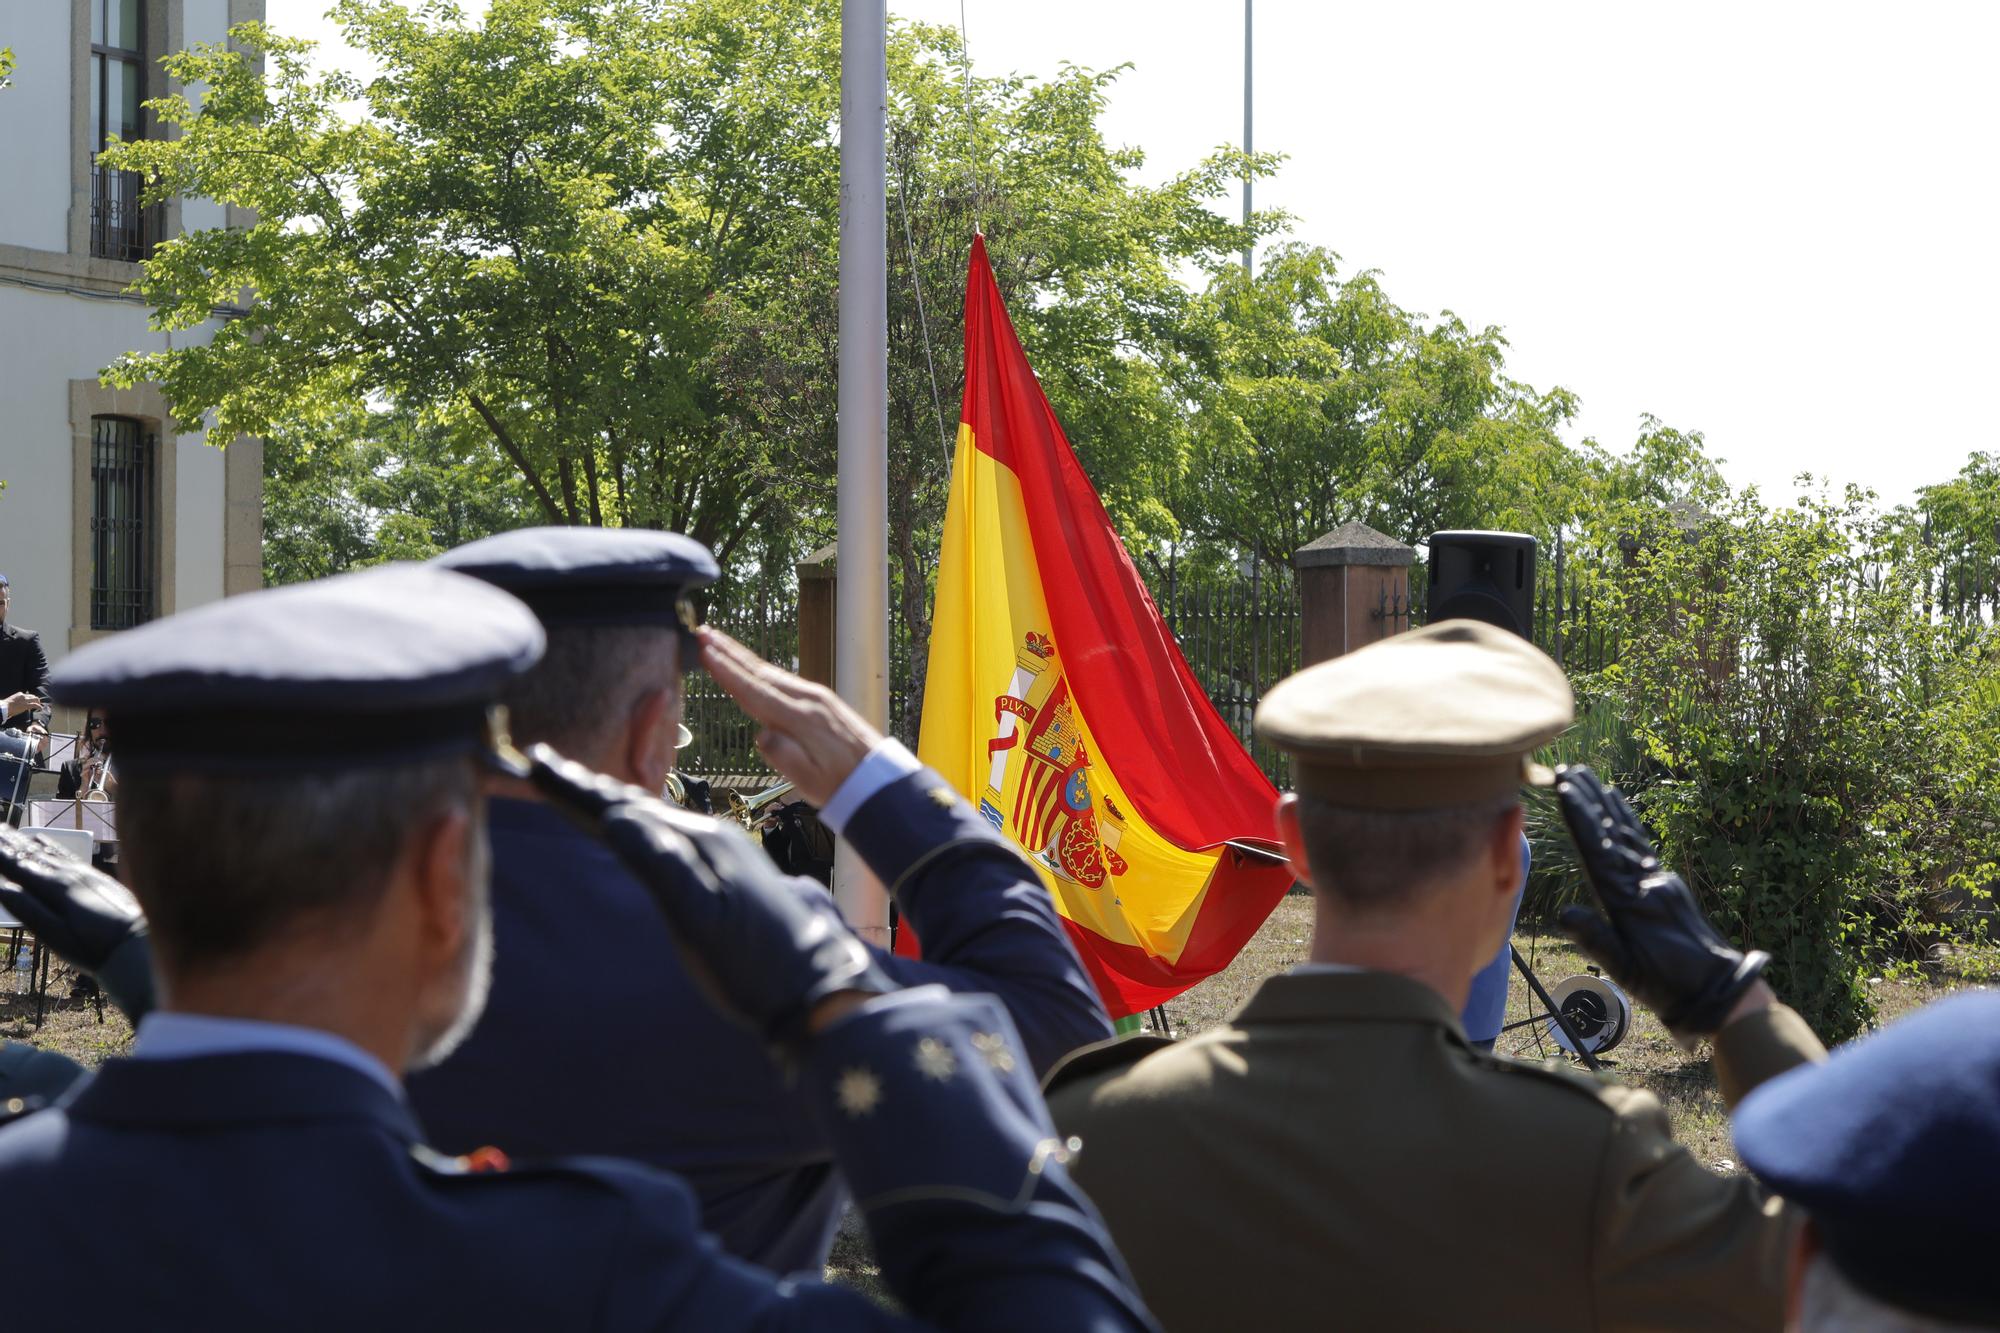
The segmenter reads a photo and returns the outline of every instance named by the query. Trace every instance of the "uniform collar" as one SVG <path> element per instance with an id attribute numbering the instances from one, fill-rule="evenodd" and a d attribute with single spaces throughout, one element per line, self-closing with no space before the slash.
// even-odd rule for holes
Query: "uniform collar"
<path id="1" fill-rule="evenodd" d="M 1447 1031 L 1458 1042 L 1466 1041 L 1458 1017 L 1439 994 L 1424 984 L 1402 976 L 1381 971 L 1314 968 L 1268 977 L 1241 1007 L 1233 1021 L 1240 1026 L 1283 1023 L 1398 1022 L 1436 1026 Z"/>
<path id="2" fill-rule="evenodd" d="M 423 1136 L 409 1108 L 376 1080 L 352 1066 L 312 1055 L 266 1050 L 170 1059 L 113 1059 L 68 1098 L 68 1114 L 75 1120 L 139 1129 L 203 1129 L 347 1121 L 369 1123 L 399 1141 L 416 1145 Z"/>
<path id="3" fill-rule="evenodd" d="M 381 1061 L 352 1042 L 329 1031 L 274 1022 L 171 1011 L 153 1011 L 140 1021 L 131 1055 L 136 1060 L 167 1060 L 246 1053 L 288 1053 L 309 1056 L 345 1065 L 372 1078 L 393 1096 L 401 1097 L 401 1085 Z"/>
<path id="4" fill-rule="evenodd" d="M 571 837 L 594 844 L 572 819 L 555 806 L 547 802 L 504 796 L 492 796 L 487 801 L 489 830 L 503 833 Z"/>

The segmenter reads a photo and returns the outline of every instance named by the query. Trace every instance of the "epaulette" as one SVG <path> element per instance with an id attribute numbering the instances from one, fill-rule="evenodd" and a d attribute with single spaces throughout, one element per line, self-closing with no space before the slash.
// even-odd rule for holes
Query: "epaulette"
<path id="1" fill-rule="evenodd" d="M 1579 1095 L 1589 1098 L 1611 1110 L 1613 1095 L 1627 1086 L 1611 1078 L 1586 1072 L 1558 1059 L 1529 1060 L 1474 1050 L 1472 1054 L 1476 1062 L 1503 1074 L 1530 1078 L 1542 1083 L 1557 1085 Z"/>
<path id="2" fill-rule="evenodd" d="M 38 1096 L 15 1097 L 0 1100 L 0 1127 L 44 1108 L 48 1103 L 45 1098 Z"/>
<path id="3" fill-rule="evenodd" d="M 1115 1037 L 1081 1047 L 1058 1060 L 1043 1079 L 1042 1086 L 1045 1093 L 1056 1091 L 1060 1087 L 1088 1078 L 1130 1067 L 1149 1055 L 1177 1044 L 1172 1039 L 1154 1034 L 1140 1033 Z"/>

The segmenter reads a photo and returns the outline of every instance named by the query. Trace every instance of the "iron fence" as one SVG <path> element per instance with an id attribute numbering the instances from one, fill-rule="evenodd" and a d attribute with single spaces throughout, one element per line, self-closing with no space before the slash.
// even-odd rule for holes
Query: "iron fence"
<path id="1" fill-rule="evenodd" d="M 1160 602 L 1161 611 L 1195 677 L 1222 718 L 1250 752 L 1261 769 L 1281 788 L 1289 784 L 1289 757 L 1255 737 L 1252 724 L 1256 706 L 1267 690 L 1299 667 L 1300 616 L 1297 586 L 1289 571 L 1274 575 L 1260 570 L 1225 583 L 1169 588 Z"/>
<path id="2" fill-rule="evenodd" d="M 678 767 L 706 778 L 766 778 L 770 772 L 755 747 L 756 727 L 706 672 L 689 671 L 685 678 L 685 723 L 694 738 L 678 757 Z M 795 588 L 751 587 L 731 601 L 711 606 L 704 619 L 768 660 L 795 670 L 798 664 L 797 594 Z"/>

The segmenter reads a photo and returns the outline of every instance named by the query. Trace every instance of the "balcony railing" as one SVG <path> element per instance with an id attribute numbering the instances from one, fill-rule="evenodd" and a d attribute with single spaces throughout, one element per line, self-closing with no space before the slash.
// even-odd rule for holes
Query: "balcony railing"
<path id="1" fill-rule="evenodd" d="M 93 257 L 135 262 L 148 258 L 159 239 L 161 210 L 157 207 L 141 209 L 141 179 L 136 173 L 112 170 L 93 164 L 91 174 L 90 251 Z"/>

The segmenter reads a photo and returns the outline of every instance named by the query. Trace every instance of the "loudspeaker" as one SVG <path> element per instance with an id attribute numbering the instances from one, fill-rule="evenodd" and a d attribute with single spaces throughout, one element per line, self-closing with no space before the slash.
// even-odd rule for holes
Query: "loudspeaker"
<path id="1" fill-rule="evenodd" d="M 1528 534 L 1484 531 L 1447 531 L 1435 533 L 1429 538 L 1427 623 L 1460 618 L 1478 620 L 1532 639 L 1537 541 Z"/>

